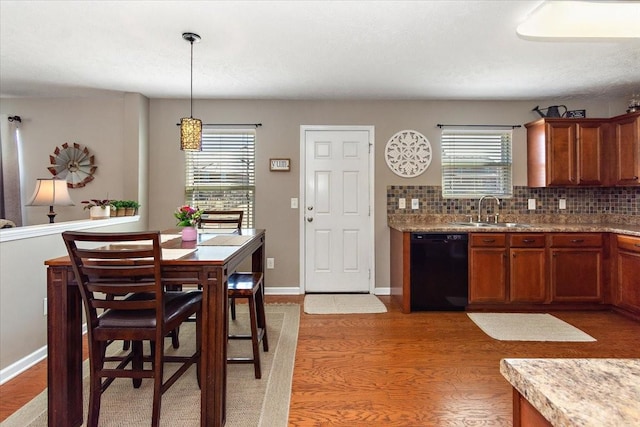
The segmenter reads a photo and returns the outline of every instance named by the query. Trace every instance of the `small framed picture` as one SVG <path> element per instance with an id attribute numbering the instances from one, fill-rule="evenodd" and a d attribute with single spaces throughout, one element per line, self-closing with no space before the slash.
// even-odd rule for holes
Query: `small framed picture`
<path id="1" fill-rule="evenodd" d="M 586 118 L 586 110 L 570 110 L 566 112 L 566 116 L 564 117 L 571 118 Z"/>
<path id="2" fill-rule="evenodd" d="M 290 159 L 286 158 L 271 158 L 270 161 L 270 171 L 290 171 Z"/>

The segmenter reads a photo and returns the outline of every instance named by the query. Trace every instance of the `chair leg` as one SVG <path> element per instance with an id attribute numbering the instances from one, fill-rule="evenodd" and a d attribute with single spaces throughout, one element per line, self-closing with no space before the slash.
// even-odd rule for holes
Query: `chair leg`
<path id="1" fill-rule="evenodd" d="M 264 306 L 264 297 L 263 290 L 261 284 L 260 288 L 256 294 L 256 303 L 257 315 L 258 327 L 262 329 L 263 334 L 262 338 L 263 350 L 268 353 L 269 347 L 268 342 L 267 329 L 266 318 Z"/>
<path id="2" fill-rule="evenodd" d="M 252 297 L 248 298 L 249 309 L 251 328 L 251 337 L 253 353 L 253 360 L 255 375 L 256 380 L 261 378 L 260 352 L 259 345 L 258 325 L 255 299 Z"/>
<path id="3" fill-rule="evenodd" d="M 231 318 L 232 320 L 236 320 L 236 313 L 235 298 L 229 298 L 230 309 L 231 313 Z"/>
<path id="4" fill-rule="evenodd" d="M 132 345 L 132 352 L 133 356 L 132 361 L 132 370 L 137 371 L 143 371 L 143 341 L 133 341 L 131 345 Z M 139 388 L 142 382 L 142 378 L 132 378 L 133 388 Z"/>
<path id="5" fill-rule="evenodd" d="M 201 356 L 202 352 L 201 351 L 202 346 L 201 345 L 202 323 L 202 318 L 199 313 L 196 313 L 196 349 L 199 354 L 198 358 L 196 362 L 196 372 L 198 387 L 201 388 Z"/>
<path id="6" fill-rule="evenodd" d="M 164 353 L 163 349 L 164 345 L 162 341 L 158 343 L 154 343 L 154 355 L 153 359 L 154 379 L 153 407 L 152 412 L 152 427 L 159 427 L 159 422 L 161 410 L 161 401 L 163 390 L 163 359 Z"/>
<path id="7" fill-rule="evenodd" d="M 178 349 L 180 347 L 179 336 L 179 327 L 178 327 L 169 333 L 170 336 L 172 341 L 172 346 L 174 349 Z"/>
<path id="8" fill-rule="evenodd" d="M 104 354 L 107 343 L 95 341 L 89 344 L 92 347 L 90 351 L 90 379 L 89 402 L 87 425 L 89 427 L 98 427 L 102 388 L 102 379 L 97 372 L 102 369 L 104 364 Z"/>

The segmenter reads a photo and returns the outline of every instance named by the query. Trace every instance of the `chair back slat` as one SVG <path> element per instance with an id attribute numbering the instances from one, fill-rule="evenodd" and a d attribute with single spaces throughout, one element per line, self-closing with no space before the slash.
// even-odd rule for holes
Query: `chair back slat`
<path id="1" fill-rule="evenodd" d="M 241 228 L 243 219 L 244 211 L 240 210 L 227 210 L 223 211 L 211 210 L 204 210 L 199 221 L 199 228 Z"/>

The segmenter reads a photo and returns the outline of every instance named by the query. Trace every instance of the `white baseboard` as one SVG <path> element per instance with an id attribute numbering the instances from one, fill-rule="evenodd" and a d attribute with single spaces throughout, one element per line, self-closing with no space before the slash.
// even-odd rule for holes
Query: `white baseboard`
<path id="1" fill-rule="evenodd" d="M 0 385 L 12 379 L 21 373 L 43 360 L 47 357 L 47 346 L 44 346 L 34 352 L 8 366 L 0 371 Z"/>
<path id="2" fill-rule="evenodd" d="M 267 287 L 263 288 L 266 295 L 299 295 L 303 293 L 299 287 Z"/>
<path id="3" fill-rule="evenodd" d="M 266 286 L 264 291 L 266 295 L 299 295 L 305 293 L 298 287 L 270 287 Z M 373 293 L 376 295 L 391 295 L 390 287 L 376 287 Z"/>

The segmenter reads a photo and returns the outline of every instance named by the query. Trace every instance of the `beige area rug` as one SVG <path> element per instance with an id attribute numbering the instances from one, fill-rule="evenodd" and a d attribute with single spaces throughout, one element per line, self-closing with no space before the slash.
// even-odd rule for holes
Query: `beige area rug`
<path id="1" fill-rule="evenodd" d="M 386 306 L 374 295 L 370 294 L 306 294 L 304 301 L 304 312 L 308 314 L 347 314 L 370 313 L 382 313 L 387 312 Z"/>
<path id="2" fill-rule="evenodd" d="M 577 342 L 592 342 L 597 340 L 571 325 L 549 314 L 537 313 L 468 313 L 468 317 L 485 333 L 496 340 L 509 341 L 536 341 Z"/>
<path id="3" fill-rule="evenodd" d="M 253 364 L 228 364 L 227 407 L 227 427 L 272 426 L 287 426 L 291 386 L 299 326 L 300 306 L 295 304 L 282 305 L 268 304 L 266 310 L 269 344 L 269 352 L 261 352 L 262 379 L 255 379 Z M 130 378 L 115 381 L 103 395 L 99 426 L 149 426 L 151 418 L 152 394 L 153 385 L 151 380 L 144 380 L 140 389 L 133 389 Z M 191 367 L 162 397 L 161 426 L 183 427 L 200 425 L 200 391 L 197 385 L 195 367 Z M 2 423 L 2 427 L 43 427 L 47 425 L 47 392 L 46 390 Z M 171 349 L 170 340 L 166 340 L 168 352 L 182 352 L 187 353 L 193 349 L 195 323 L 186 323 L 180 329 L 181 348 L 175 351 Z M 237 304 L 237 321 L 230 323 L 232 332 L 249 331 L 246 304 Z M 230 340 L 229 345 L 229 355 L 251 355 L 251 340 Z M 88 400 L 87 375 L 84 385 L 85 395 L 84 400 L 85 420 Z M 88 376 L 88 361 L 82 366 Z M 117 344 L 109 347 L 116 347 L 113 352 L 117 352 L 122 348 Z M 167 368 L 165 376 L 169 375 Z"/>

